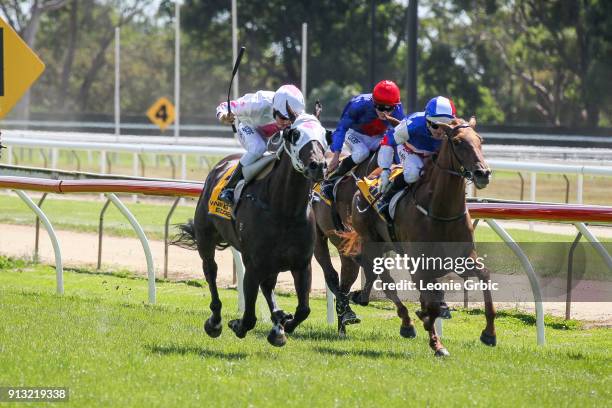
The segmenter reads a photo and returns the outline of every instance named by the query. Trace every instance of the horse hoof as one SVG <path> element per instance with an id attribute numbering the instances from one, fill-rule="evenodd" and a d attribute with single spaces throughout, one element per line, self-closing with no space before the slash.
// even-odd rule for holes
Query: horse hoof
<path id="1" fill-rule="evenodd" d="M 285 345 L 287 341 L 287 338 L 284 332 L 280 331 L 280 332 L 275 329 L 272 329 L 269 333 L 267 337 L 268 342 L 272 345 L 276 347 L 281 347 Z"/>
<path id="2" fill-rule="evenodd" d="M 448 307 L 444 307 L 440 309 L 440 313 L 439 317 L 443 319 L 451 319 L 452 317 L 450 309 Z"/>
<path id="3" fill-rule="evenodd" d="M 217 325 L 212 324 L 210 318 L 205 321 L 204 327 L 206 334 L 212 338 L 216 338 L 220 336 L 222 332 L 222 325 L 220 321 Z"/>
<path id="4" fill-rule="evenodd" d="M 435 357 L 446 357 L 450 356 L 450 354 L 447 349 L 443 347 L 435 351 Z"/>
<path id="5" fill-rule="evenodd" d="M 343 326 L 354 324 L 359 324 L 361 321 L 359 317 L 351 310 L 350 309 L 340 316 L 339 317 L 340 321 Z"/>
<path id="6" fill-rule="evenodd" d="M 412 325 L 408 326 L 401 326 L 400 329 L 400 335 L 405 338 L 416 338 L 416 331 L 415 326 Z"/>
<path id="7" fill-rule="evenodd" d="M 295 325 L 293 319 L 288 319 L 290 320 L 285 321 L 283 325 L 285 333 L 289 333 L 289 334 L 293 333 L 297 325 Z"/>
<path id="8" fill-rule="evenodd" d="M 483 344 L 493 347 L 496 346 L 496 335 L 489 335 L 484 330 L 481 334 L 480 339 Z"/>
<path id="9" fill-rule="evenodd" d="M 235 334 L 238 338 L 243 338 L 247 335 L 245 331 L 241 329 L 241 324 L 239 319 L 235 319 L 228 322 L 228 326 Z"/>
<path id="10" fill-rule="evenodd" d="M 349 301 L 354 304 L 356 304 L 362 306 L 366 306 L 370 303 L 369 302 L 368 300 L 364 301 L 361 299 L 362 295 L 362 290 L 357 290 L 359 291 L 354 291 L 349 293 Z"/>

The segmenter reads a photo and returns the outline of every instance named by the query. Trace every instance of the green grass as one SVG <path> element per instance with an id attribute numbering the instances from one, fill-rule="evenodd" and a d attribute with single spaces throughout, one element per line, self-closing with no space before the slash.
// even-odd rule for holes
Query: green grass
<path id="1" fill-rule="evenodd" d="M 433 357 L 420 324 L 417 339 L 409 340 L 399 337 L 399 322 L 388 302 L 357 310 L 364 323 L 350 327 L 348 339 L 338 340 L 333 326 L 325 324 L 325 299 L 311 299 L 312 315 L 280 350 L 269 345 L 265 338 L 271 325 L 262 318 L 244 340 L 237 339 L 227 327 L 218 339 L 207 338 L 201 327 L 208 314 L 208 289 L 182 283 L 158 282 L 158 305 L 146 305 L 146 280 L 90 273 L 65 272 L 65 296 L 55 295 L 54 269 L 6 260 L 0 266 L 0 379 L 1 385 L 64 386 L 71 388 L 69 406 L 388 406 L 571 406 L 606 406 L 611 399 L 612 362 L 609 353 L 612 343 L 611 329 L 582 329 L 579 323 L 547 318 L 547 346 L 535 346 L 534 316 L 513 312 L 501 313 L 497 322 L 498 346 L 491 349 L 480 344 L 478 336 L 485 323 L 480 311 L 457 311 L 444 327 L 444 341 L 453 356 L 442 361 Z M 224 327 L 229 318 L 237 318 L 236 291 L 222 290 Z M 289 312 L 296 306 L 294 296 L 279 296 L 280 305 Z"/>

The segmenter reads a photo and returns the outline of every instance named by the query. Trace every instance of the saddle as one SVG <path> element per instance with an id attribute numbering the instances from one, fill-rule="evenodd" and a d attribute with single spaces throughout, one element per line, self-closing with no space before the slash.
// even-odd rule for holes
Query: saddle
<path id="1" fill-rule="evenodd" d="M 357 186 L 360 192 L 370 206 L 374 208 L 379 216 L 383 221 L 388 222 L 388 220 L 382 212 L 381 213 L 382 206 L 377 204 L 382 204 L 381 199 L 384 194 L 380 192 L 381 182 L 380 175 L 382 172 L 382 168 L 378 168 L 366 177 L 362 178 L 357 181 Z M 394 194 L 390 201 L 389 210 L 389 214 L 392 220 L 393 219 L 396 205 L 399 200 L 406 190 L 404 189 Z M 403 167 L 394 165 L 391 170 L 389 181 L 391 184 L 396 177 L 403 177 Z"/>
<path id="2" fill-rule="evenodd" d="M 243 179 L 239 181 L 234 191 L 234 208 L 237 208 L 243 190 L 246 185 L 253 180 L 260 180 L 266 177 L 272 171 L 275 162 L 277 158 L 275 154 L 267 154 L 252 164 L 243 167 Z M 230 165 L 218 180 L 213 188 L 208 204 L 208 210 L 209 214 L 217 216 L 224 219 L 232 220 L 232 207 L 224 201 L 219 200 L 219 195 L 228 182 L 230 178 L 237 166 L 237 162 Z"/>

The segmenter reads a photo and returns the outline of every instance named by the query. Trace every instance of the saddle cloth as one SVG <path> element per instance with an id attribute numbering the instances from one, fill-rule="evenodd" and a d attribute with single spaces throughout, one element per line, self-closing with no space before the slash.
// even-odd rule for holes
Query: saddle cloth
<path id="1" fill-rule="evenodd" d="M 253 179 L 261 179 L 268 175 L 274 166 L 276 159 L 275 155 L 266 155 L 254 163 L 243 168 L 244 179 L 238 183 L 234 191 L 234 207 L 239 202 L 242 191 L 245 185 Z M 237 165 L 237 161 L 235 164 L 231 165 L 219 179 L 214 187 L 209 200 L 208 207 L 209 214 L 217 216 L 224 219 L 231 220 L 232 216 L 232 207 L 224 201 L 219 200 L 219 195 L 228 182 Z"/>
<path id="2" fill-rule="evenodd" d="M 208 205 L 208 210 L 209 214 L 217 216 L 224 219 L 231 220 L 232 209 L 230 205 L 223 201 L 219 200 L 219 195 L 223 188 L 226 186 L 231 175 L 236 168 L 237 167 L 237 163 L 230 166 L 218 181 L 214 187 L 211 194 Z"/>

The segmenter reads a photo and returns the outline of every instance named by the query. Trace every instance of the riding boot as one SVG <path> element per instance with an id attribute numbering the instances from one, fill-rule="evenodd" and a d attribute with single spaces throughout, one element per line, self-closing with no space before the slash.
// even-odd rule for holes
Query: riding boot
<path id="1" fill-rule="evenodd" d="M 391 198 L 398 192 L 408 186 L 408 184 L 404 179 L 403 175 L 397 175 L 394 179 L 390 188 L 379 200 L 376 207 L 380 214 L 382 214 L 388 222 L 392 222 L 389 212 L 389 206 Z"/>
<path id="2" fill-rule="evenodd" d="M 349 157 L 344 158 L 336 170 L 329 175 L 326 180 L 321 183 L 321 190 L 323 197 L 331 201 L 333 200 L 333 188 L 336 182 L 353 168 L 356 164 L 350 155 Z"/>
<path id="3" fill-rule="evenodd" d="M 219 195 L 219 199 L 224 202 L 230 205 L 234 205 L 234 190 L 239 181 L 243 178 L 242 170 L 243 166 L 239 161 L 238 164 L 227 183 Z"/>

